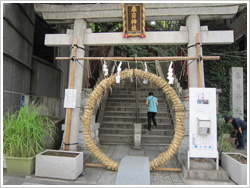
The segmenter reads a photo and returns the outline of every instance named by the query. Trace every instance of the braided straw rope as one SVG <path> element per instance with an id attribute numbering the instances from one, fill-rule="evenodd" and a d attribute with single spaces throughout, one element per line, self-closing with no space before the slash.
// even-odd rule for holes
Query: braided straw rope
<path id="1" fill-rule="evenodd" d="M 160 88 L 162 88 L 163 92 L 168 96 L 173 103 L 173 108 L 175 111 L 175 132 L 174 137 L 168 149 L 164 152 L 158 155 L 159 156 L 150 162 L 150 170 L 153 170 L 167 163 L 175 154 L 178 150 L 184 136 L 184 118 L 185 114 L 183 105 L 173 89 L 169 85 L 165 80 L 151 73 L 147 72 L 137 69 L 133 69 L 129 70 L 127 69 L 121 72 L 120 71 L 121 80 L 127 79 L 132 76 L 136 76 L 140 78 L 145 78 L 152 82 Z M 111 85 L 116 83 L 116 74 L 105 79 L 97 85 L 92 93 L 88 102 L 85 108 L 84 115 L 82 121 L 83 131 L 87 147 L 92 154 L 108 169 L 118 171 L 119 166 L 118 162 L 112 160 L 103 153 L 96 145 L 91 135 L 91 130 L 90 126 L 92 119 L 91 118 L 98 100 L 99 100 L 105 90 L 111 86 Z"/>

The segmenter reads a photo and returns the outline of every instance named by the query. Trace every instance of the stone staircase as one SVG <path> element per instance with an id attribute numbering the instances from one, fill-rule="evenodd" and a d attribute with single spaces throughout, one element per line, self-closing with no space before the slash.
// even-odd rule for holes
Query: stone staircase
<path id="1" fill-rule="evenodd" d="M 121 82 L 118 87 L 113 89 L 109 96 L 105 110 L 103 118 L 101 122 L 99 130 L 99 134 L 100 144 L 126 144 L 133 145 L 134 133 L 134 123 L 136 123 L 136 94 L 135 79 L 132 83 L 128 80 L 126 80 Z M 173 125 L 168 108 L 165 97 L 161 89 L 150 89 L 149 84 L 139 84 L 142 82 L 138 82 L 138 105 L 139 109 L 138 122 L 142 124 L 142 145 L 169 145 L 173 138 L 174 132 Z M 158 111 L 156 118 L 158 126 L 155 128 L 152 122 L 152 127 L 151 131 L 147 131 L 147 112 L 146 99 L 149 91 L 153 91 L 159 102 Z"/>

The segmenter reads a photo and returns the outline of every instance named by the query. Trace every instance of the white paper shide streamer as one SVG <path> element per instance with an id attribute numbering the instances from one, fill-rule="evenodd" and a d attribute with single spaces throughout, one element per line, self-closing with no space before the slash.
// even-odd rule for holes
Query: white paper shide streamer
<path id="1" fill-rule="evenodd" d="M 167 83 L 172 84 L 174 83 L 173 70 L 172 66 L 173 62 L 171 61 L 168 71 L 168 77 L 166 78 L 170 81 Z"/>
<path id="2" fill-rule="evenodd" d="M 144 77 L 143 84 L 147 84 L 148 83 L 148 79 L 145 79 Z M 148 71 L 147 66 L 146 62 L 145 64 L 144 62 L 145 68 L 145 72 L 147 72 Z"/>
<path id="3" fill-rule="evenodd" d="M 116 83 L 120 83 L 120 78 L 121 66 L 122 62 L 120 60 L 119 66 L 118 64 L 117 70 Z"/>
<path id="4" fill-rule="evenodd" d="M 105 59 L 104 61 L 103 68 L 104 76 L 108 76 L 108 70 L 107 65 Z"/>

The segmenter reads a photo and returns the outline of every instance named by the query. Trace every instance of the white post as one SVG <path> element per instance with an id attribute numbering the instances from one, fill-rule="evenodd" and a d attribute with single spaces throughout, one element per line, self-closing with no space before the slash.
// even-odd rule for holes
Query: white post
<path id="1" fill-rule="evenodd" d="M 188 56 L 191 57 L 197 56 L 196 45 L 196 34 L 199 33 L 200 33 L 200 20 L 198 15 L 191 15 L 187 17 L 186 21 L 186 25 L 188 29 Z M 189 87 L 198 87 L 198 76 L 197 65 L 197 61 L 195 60 L 191 60 L 187 61 L 189 62 Z M 203 61 L 201 61 L 202 69 L 202 87 L 205 87 L 204 80 L 204 74 L 203 65 Z M 201 56 L 202 54 L 202 47 L 201 49 Z"/>
<path id="2" fill-rule="evenodd" d="M 83 60 L 77 60 L 75 66 L 75 70 L 74 87 L 77 91 L 76 102 L 76 108 L 72 109 L 71 126 L 70 130 L 69 149 L 71 151 L 77 151 L 78 136 L 80 121 L 80 117 L 81 97 L 82 88 L 83 74 L 83 67 L 82 67 L 84 64 Z M 84 46 L 83 42 L 85 29 L 87 28 L 87 23 L 85 20 L 81 19 L 76 19 L 74 23 L 74 32 L 72 41 L 76 36 L 78 42 L 77 44 L 78 46 L 76 54 L 76 57 L 84 57 L 85 55 Z M 67 119 L 64 121 L 67 122 Z M 82 65 L 79 64 L 81 63 Z"/>

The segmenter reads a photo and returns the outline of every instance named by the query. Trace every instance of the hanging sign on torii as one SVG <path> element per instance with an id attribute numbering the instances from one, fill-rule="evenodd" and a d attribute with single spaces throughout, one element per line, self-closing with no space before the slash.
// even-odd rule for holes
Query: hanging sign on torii
<path id="1" fill-rule="evenodd" d="M 146 36 L 145 33 L 145 3 L 134 3 L 128 4 L 122 3 L 123 11 L 123 38 L 128 38 L 131 36 L 140 36 L 140 38 L 142 38 Z"/>

